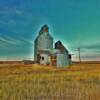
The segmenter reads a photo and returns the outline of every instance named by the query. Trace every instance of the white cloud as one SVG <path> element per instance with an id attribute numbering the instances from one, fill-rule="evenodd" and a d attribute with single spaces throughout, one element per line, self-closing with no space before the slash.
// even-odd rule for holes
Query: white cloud
<path id="1" fill-rule="evenodd" d="M 0 35 L 0 43 L 1 47 L 3 45 L 10 45 L 8 44 L 14 45 L 18 45 L 29 44 L 33 45 L 34 44 L 34 40 L 29 39 L 22 37 L 16 37 L 16 38 L 9 36 L 4 35 L 6 36 L 4 36 L 2 32 Z"/>

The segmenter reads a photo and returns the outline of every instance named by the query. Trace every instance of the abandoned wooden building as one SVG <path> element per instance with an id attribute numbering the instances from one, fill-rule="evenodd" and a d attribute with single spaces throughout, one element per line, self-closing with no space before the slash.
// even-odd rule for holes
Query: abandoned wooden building
<path id="1" fill-rule="evenodd" d="M 55 46 L 53 49 L 53 45 L 54 43 L 53 42 L 54 40 L 52 36 L 50 35 L 48 26 L 46 25 L 44 25 L 41 29 L 39 33 L 39 34 L 35 40 L 34 45 L 34 61 L 39 64 L 46 65 L 50 65 L 60 67 L 68 67 L 71 63 L 71 56 L 68 51 L 62 43 L 61 41 L 57 41 L 55 44 Z"/>

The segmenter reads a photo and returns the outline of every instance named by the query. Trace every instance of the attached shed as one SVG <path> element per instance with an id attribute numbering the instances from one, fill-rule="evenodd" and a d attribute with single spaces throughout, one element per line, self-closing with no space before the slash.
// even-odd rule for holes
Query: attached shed
<path id="1" fill-rule="evenodd" d="M 64 53 L 61 53 L 57 54 L 57 67 L 69 67 L 69 63 L 70 65 L 68 55 L 62 54 Z"/>
<path id="2" fill-rule="evenodd" d="M 61 51 L 56 53 L 57 61 L 57 67 L 69 67 L 69 66 L 71 63 L 71 56 L 68 51 L 62 43 L 61 41 L 57 41 L 55 44 L 55 49 Z"/>
<path id="3" fill-rule="evenodd" d="M 37 58 L 39 63 L 40 64 L 45 65 L 49 65 L 50 63 L 50 51 L 48 50 L 39 50 L 38 53 L 39 57 Z"/>
<path id="4" fill-rule="evenodd" d="M 40 64 L 47 65 L 51 64 L 50 63 L 50 56 L 44 53 L 45 54 L 40 54 L 41 58 L 40 60 Z"/>

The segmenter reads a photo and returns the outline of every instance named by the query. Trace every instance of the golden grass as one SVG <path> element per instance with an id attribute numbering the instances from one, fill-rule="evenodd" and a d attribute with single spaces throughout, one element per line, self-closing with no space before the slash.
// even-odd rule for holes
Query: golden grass
<path id="1" fill-rule="evenodd" d="M 41 66 L 36 64 L 32 65 L 26 65 L 16 64 L 14 65 L 10 64 L 8 65 L 0 65 L 0 100 L 100 100 L 100 64 L 76 64 L 66 69 L 51 67 L 53 66 L 46 67 L 48 66 Z"/>

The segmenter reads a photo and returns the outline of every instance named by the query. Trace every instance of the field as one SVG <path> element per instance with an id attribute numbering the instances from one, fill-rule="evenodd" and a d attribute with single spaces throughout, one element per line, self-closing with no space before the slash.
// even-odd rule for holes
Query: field
<path id="1" fill-rule="evenodd" d="M 0 67 L 0 100 L 100 100 L 100 64 L 87 64 L 83 63 L 85 64 L 74 64 L 68 68 L 66 69 L 56 68 L 51 66 L 47 67 L 48 66 L 42 66 L 35 64 L 31 65 L 17 64 L 1 64 Z"/>

